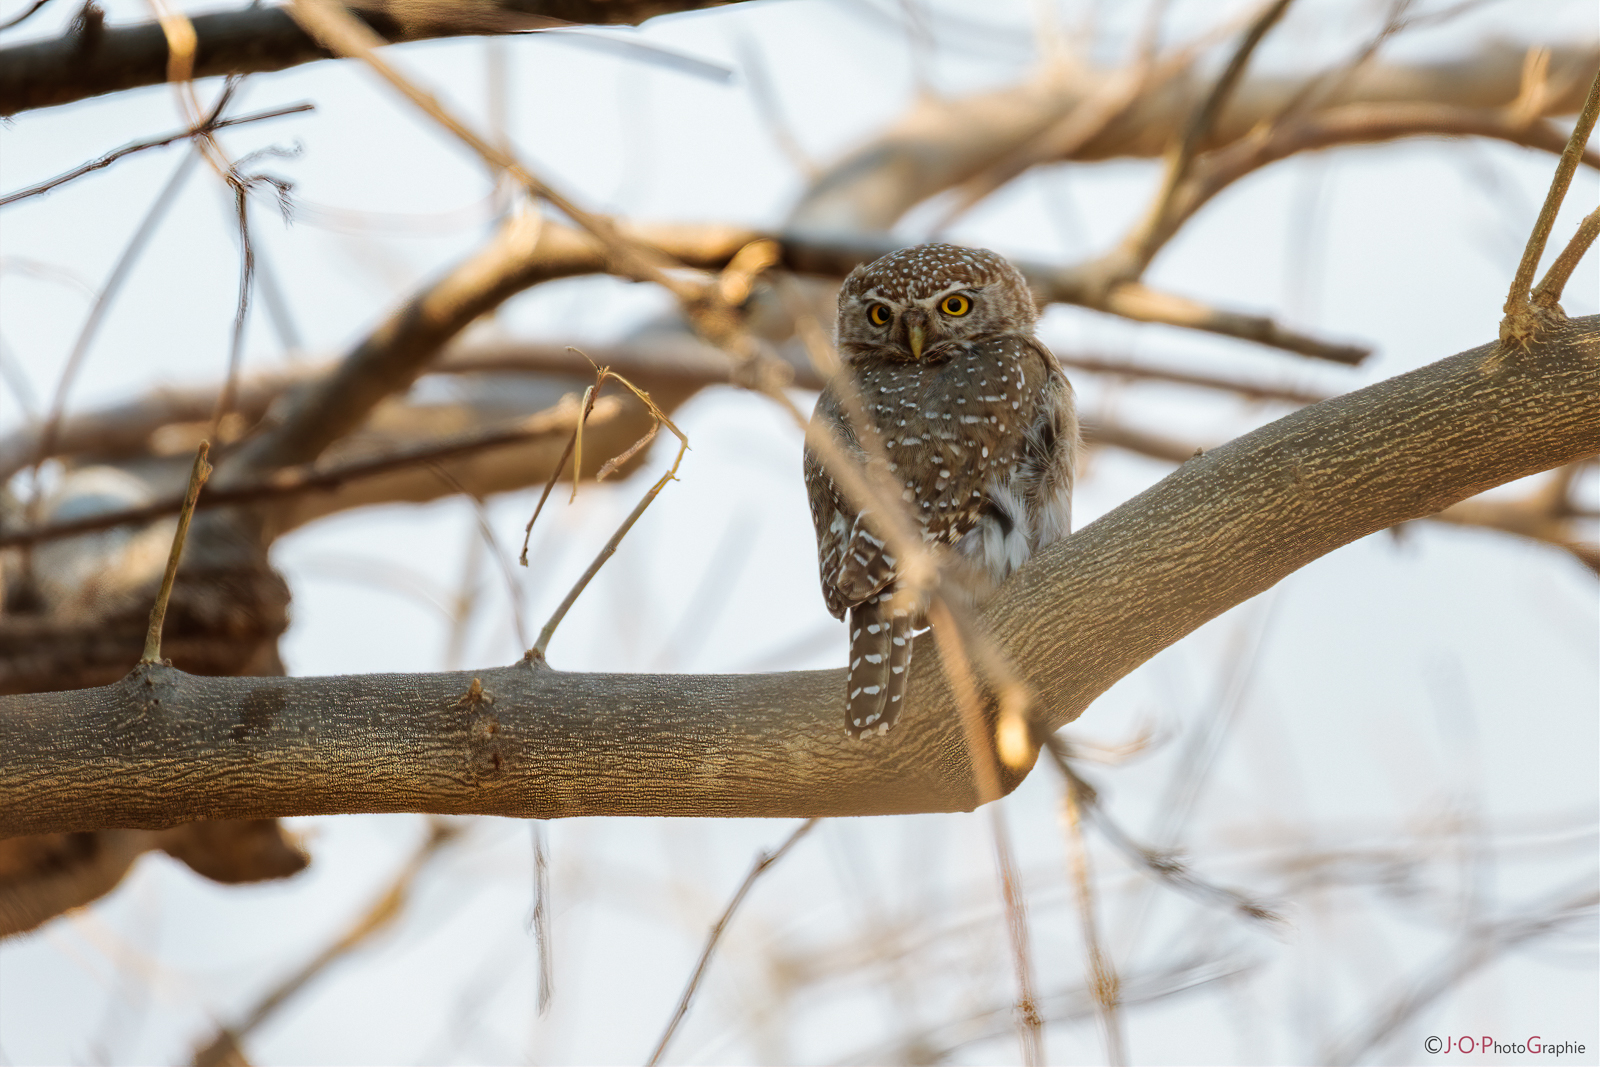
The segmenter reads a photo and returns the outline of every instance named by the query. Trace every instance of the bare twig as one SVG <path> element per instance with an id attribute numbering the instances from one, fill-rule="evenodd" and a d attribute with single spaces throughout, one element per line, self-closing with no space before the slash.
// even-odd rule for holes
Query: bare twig
<path id="1" fill-rule="evenodd" d="M 1026 902 L 1016 870 L 1002 804 L 990 804 L 989 808 L 991 831 L 994 843 L 997 872 L 1002 893 L 1009 942 L 1017 984 L 1016 1023 L 1024 1061 L 1029 1067 L 1041 1067 L 1046 1062 L 1043 1026 L 1036 993 L 1030 952 Z"/>
<path id="2" fill-rule="evenodd" d="M 188 530 L 199 494 L 212 469 L 207 460 L 210 442 L 202 441 L 198 448 L 161 585 L 152 609 L 143 654 L 139 663 L 160 663 L 162 628 Z"/>
<path id="3" fill-rule="evenodd" d="M 143 251 L 200 157 L 199 152 L 190 152 L 181 160 L 141 221 L 98 294 L 78 334 L 60 377 L 40 434 L 35 462 L 36 466 L 52 454 L 56 434 L 64 412 L 68 395 L 106 312 L 131 271 L 133 265 Z"/>
<path id="4" fill-rule="evenodd" d="M 533 875 L 533 904 L 528 917 L 528 929 L 535 939 L 538 961 L 536 1006 L 538 1015 L 544 1016 L 548 1011 L 553 993 L 553 976 L 552 943 L 550 932 L 550 899 L 548 849 L 546 823 L 542 820 L 529 820 L 532 849 Z"/>
<path id="5" fill-rule="evenodd" d="M 1209 906 L 1227 907 L 1252 920 L 1265 923 L 1280 923 L 1281 917 L 1267 906 L 1235 890 L 1210 883 L 1198 877 L 1170 851 L 1159 850 L 1139 843 L 1132 839 L 1108 813 L 1095 788 L 1077 773 L 1071 762 L 1072 756 L 1069 744 L 1058 735 L 1051 735 L 1045 743 L 1059 772 L 1072 788 L 1074 801 L 1080 813 L 1086 816 L 1104 838 L 1138 869 L 1173 889 Z"/>
<path id="6" fill-rule="evenodd" d="M 596 389 L 592 386 L 586 388 L 572 433 L 562 454 L 553 467 L 534 509 L 525 527 L 525 534 L 519 557 L 519 564 L 524 567 L 528 567 L 528 553 L 532 530 L 559 478 L 561 471 L 573 456 L 581 428 L 593 409 L 596 398 Z M 575 486 L 579 476 L 579 470 L 575 462 L 572 477 Z"/>
<path id="7" fill-rule="evenodd" d="M 671 467 L 646 493 L 608 541 L 586 571 L 578 580 L 541 630 L 536 642 L 526 655 L 533 661 L 543 661 L 550 641 L 564 617 L 593 578 L 614 553 L 622 540 L 664 487 L 675 478 L 681 461 L 689 447 L 688 439 L 656 405 L 645 392 L 626 379 L 604 368 L 600 367 L 594 392 L 609 378 L 613 378 L 630 390 L 647 408 L 658 424 L 663 425 L 679 439 L 680 447 Z M 583 420 L 580 416 L 575 437 L 579 444 L 574 450 L 574 492 L 576 492 L 578 453 Z M 585 400 L 586 407 L 593 404 L 592 393 Z"/>
<path id="8" fill-rule="evenodd" d="M 1553 262 L 1532 294 L 1533 304 L 1548 310 L 1557 307 L 1566 283 L 1579 262 L 1600 233 L 1600 208 L 1585 216 L 1567 245 Z"/>
<path id="9" fill-rule="evenodd" d="M 715 949 L 735 912 L 758 878 L 783 858 L 786 853 L 819 822 L 819 818 L 809 818 L 799 825 L 775 851 L 759 853 L 755 863 L 722 913 L 712 927 L 697 964 L 680 998 L 676 1008 L 647 1063 L 647 1067 L 653 1067 L 660 1062 L 668 1045 L 685 1016 Z"/>
<path id="10" fill-rule="evenodd" d="M 208 134 L 224 128 L 252 123 L 316 109 L 313 103 L 302 103 L 223 120 L 213 115 L 199 125 L 155 139 L 132 142 L 80 166 L 48 180 L 0 197 L 0 207 L 31 197 L 47 193 L 60 186 L 93 172 L 110 166 L 126 156 L 149 149 L 166 146 L 178 141 Z"/>
<path id="11" fill-rule="evenodd" d="M 1600 114 L 1600 70 L 1597 70 L 1571 135 L 1558 163 L 1545 199 L 1527 242 L 1504 305 L 1505 316 L 1500 327 L 1501 343 L 1526 348 L 1541 327 L 1541 312 L 1549 313 L 1549 307 L 1530 304 L 1530 287 L 1550 233 L 1572 178 L 1583 156 L 1589 137 Z M 1559 285 L 1554 292 L 1559 296 Z"/>
<path id="12" fill-rule="evenodd" d="M 1100 1023 L 1108 1064 L 1119 1065 L 1128 1063 L 1120 1011 L 1120 982 L 1114 966 L 1101 943 L 1098 917 L 1088 851 L 1082 830 L 1082 805 L 1075 776 L 1067 775 L 1064 779 L 1062 815 L 1067 837 L 1068 863 L 1079 915 L 1086 960 L 1086 986 L 1090 989 Z"/>
<path id="13" fill-rule="evenodd" d="M 226 173 L 226 179 L 234 197 L 241 258 L 237 303 L 232 329 L 226 377 L 212 416 L 210 436 L 221 444 L 227 444 L 222 438 L 223 421 L 232 411 L 235 403 L 245 329 L 255 274 L 255 256 L 249 230 L 248 199 L 250 180 L 238 174 L 236 166 L 231 166 Z"/>

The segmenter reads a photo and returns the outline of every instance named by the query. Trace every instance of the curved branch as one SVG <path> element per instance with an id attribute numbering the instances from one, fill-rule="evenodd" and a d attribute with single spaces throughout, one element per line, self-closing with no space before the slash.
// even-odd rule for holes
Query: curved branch
<path id="1" fill-rule="evenodd" d="M 59 38 L 0 49 L 0 116 L 68 103 L 90 97 L 166 82 L 169 46 L 158 22 L 105 28 L 97 8 Z M 378 1 L 351 5 L 368 25 L 388 42 L 399 42 L 458 36 L 501 34 L 572 23 L 636 25 L 657 15 L 715 6 L 740 0 L 488 0 L 478 3 L 452 3 L 447 0 Z M 332 57 L 300 28 L 282 7 L 255 5 L 237 10 L 196 15 L 191 18 L 196 36 L 194 78 L 273 71 Z"/>
<path id="2" fill-rule="evenodd" d="M 588 675 L 518 665 L 466 673 L 289 678 L 199 677 L 152 665 L 100 689 L 0 698 L 0 836 L 120 826 L 163 827 L 194 820 L 351 812 L 420 811 L 550 817 L 586 815 L 831 816 L 970 809 L 977 801 L 960 716 L 932 652 L 915 660 L 902 728 L 881 741 L 853 743 L 837 729 L 843 671 L 734 676 Z M 995 637 L 1036 695 L 1041 727 L 1056 729 L 1154 653 L 1324 553 L 1393 524 L 1433 513 L 1483 490 L 1600 450 L 1600 316 L 1559 324 L 1522 353 L 1487 344 L 1379 384 L 1301 410 L 1208 453 L 1043 554 L 1005 585 L 985 613 Z"/>

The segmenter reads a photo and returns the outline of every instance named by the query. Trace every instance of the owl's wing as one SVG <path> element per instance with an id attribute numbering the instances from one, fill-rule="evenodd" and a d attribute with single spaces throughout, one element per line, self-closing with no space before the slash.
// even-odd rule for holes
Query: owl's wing
<path id="1" fill-rule="evenodd" d="M 824 468 L 821 457 L 807 447 L 804 458 L 805 478 L 818 544 L 819 575 L 827 607 L 836 618 L 843 618 L 846 611 L 874 596 L 894 579 L 896 560 L 885 551 L 885 543 L 871 527 L 871 513 L 853 507 Z M 843 420 L 831 388 L 820 397 L 814 419 L 824 422 L 847 456 L 864 464 L 866 456 Z"/>
<path id="2" fill-rule="evenodd" d="M 1077 458 L 1081 443 L 1080 429 L 1075 408 L 1073 389 L 1052 353 L 1040 343 L 1029 338 L 1046 373 L 1046 384 L 1041 391 L 1039 409 L 1026 434 L 1024 453 L 1025 491 L 1031 513 L 1035 551 L 1066 535 L 1071 530 L 1071 503 Z"/>

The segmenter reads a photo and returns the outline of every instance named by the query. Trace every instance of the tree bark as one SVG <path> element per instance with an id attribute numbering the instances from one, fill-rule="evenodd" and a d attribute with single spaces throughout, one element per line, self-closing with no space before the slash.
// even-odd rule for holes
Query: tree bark
<path id="1" fill-rule="evenodd" d="M 106 28 L 98 8 L 88 10 L 63 37 L 0 49 L 0 115 L 69 103 L 86 98 L 166 82 L 169 44 L 157 22 Z M 470 35 L 499 34 L 566 23 L 636 24 L 656 15 L 714 6 L 739 0 L 481 0 L 477 2 L 413 0 L 370 2 L 350 4 L 375 32 L 392 42 Z M 196 38 L 194 78 L 275 71 L 332 56 L 306 34 L 282 7 L 254 5 L 237 10 L 191 16 Z"/>
<path id="2" fill-rule="evenodd" d="M 843 670 L 763 675 L 598 675 L 560 672 L 529 663 L 471 672 L 314 678 L 209 678 L 153 665 L 99 689 L 0 698 L 0 835 L 169 826 L 196 820 L 362 812 L 428 811 L 550 818 L 581 815 L 844 816 L 972 809 L 977 800 L 959 715 L 929 640 L 919 648 L 900 729 L 879 740 L 852 743 L 840 727 Z M 1435 512 L 1486 489 L 1600 451 L 1600 315 L 1554 325 L 1525 352 L 1485 345 L 1367 388 L 1301 410 L 1186 463 L 1165 480 L 1043 553 L 1006 584 L 984 611 L 985 623 L 1034 693 L 1037 725 L 1050 731 L 1077 718 L 1093 699 L 1156 652 L 1309 562 L 1367 534 Z"/>

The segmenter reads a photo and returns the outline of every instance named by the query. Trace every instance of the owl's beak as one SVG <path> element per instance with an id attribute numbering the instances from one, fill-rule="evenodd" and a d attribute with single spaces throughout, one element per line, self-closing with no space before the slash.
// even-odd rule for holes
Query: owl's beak
<path id="1" fill-rule="evenodd" d="M 914 359 L 920 359 L 926 340 L 927 318 L 926 312 L 919 309 L 912 309 L 904 313 L 903 323 L 905 327 L 908 345 Z"/>

